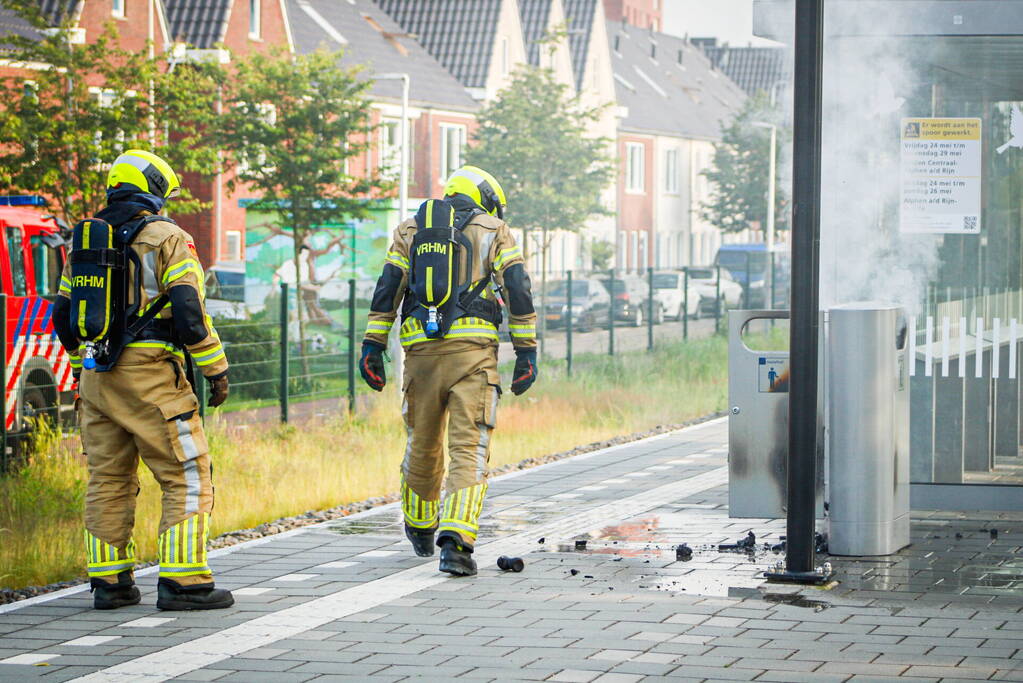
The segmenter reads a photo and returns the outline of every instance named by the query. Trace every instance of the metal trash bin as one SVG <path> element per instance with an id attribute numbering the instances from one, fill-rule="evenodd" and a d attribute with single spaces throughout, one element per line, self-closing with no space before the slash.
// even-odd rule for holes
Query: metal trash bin
<path id="1" fill-rule="evenodd" d="M 829 552 L 834 555 L 861 556 L 886 555 L 896 552 L 910 543 L 909 426 L 909 391 L 907 367 L 907 330 L 905 312 L 897 306 L 870 302 L 843 305 L 829 310 L 828 350 L 829 404 Z"/>

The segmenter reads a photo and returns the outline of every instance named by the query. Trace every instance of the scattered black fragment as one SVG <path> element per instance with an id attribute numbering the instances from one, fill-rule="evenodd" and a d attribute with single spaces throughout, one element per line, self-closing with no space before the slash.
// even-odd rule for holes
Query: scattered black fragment
<path id="1" fill-rule="evenodd" d="M 815 551 L 818 553 L 828 553 L 828 539 L 827 535 L 816 531 L 815 536 Z"/>
<path id="2" fill-rule="evenodd" d="M 985 528 L 981 528 L 983 529 L 978 530 L 983 533 L 988 533 L 989 531 L 989 529 Z"/>
<path id="3" fill-rule="evenodd" d="M 955 533 L 955 538 L 958 539 L 962 539 L 963 537 L 962 533 L 958 532 Z"/>
<path id="4" fill-rule="evenodd" d="M 584 578 L 590 579 L 595 578 L 591 575 L 584 575 Z"/>
<path id="5" fill-rule="evenodd" d="M 575 569 L 570 569 L 570 574 L 573 576 L 575 576 L 579 574 L 579 570 Z"/>
<path id="6" fill-rule="evenodd" d="M 786 548 L 786 541 L 782 540 L 782 541 L 778 543 L 771 546 L 770 548 L 773 552 L 777 553 L 784 552 Z"/>
<path id="7" fill-rule="evenodd" d="M 998 530 L 994 528 L 993 527 L 990 531 L 990 538 L 994 540 L 998 538 Z"/>
<path id="8" fill-rule="evenodd" d="M 676 561 L 688 561 L 692 559 L 693 553 L 692 549 L 686 544 L 684 543 L 676 547 Z"/>
<path id="9" fill-rule="evenodd" d="M 545 537 L 541 537 L 538 541 L 539 544 L 544 544 L 545 542 Z"/>
<path id="10" fill-rule="evenodd" d="M 755 550 L 756 544 L 756 536 L 752 531 L 748 531 L 747 536 L 731 544 L 720 544 L 718 547 L 719 551 Z"/>
<path id="11" fill-rule="evenodd" d="M 575 540 L 575 550 L 585 550 L 587 546 L 587 542 L 585 539 Z"/>
<path id="12" fill-rule="evenodd" d="M 524 563 L 521 558 L 515 557 L 500 556 L 498 559 L 497 564 L 500 569 L 504 571 L 521 572 L 524 568 Z"/>

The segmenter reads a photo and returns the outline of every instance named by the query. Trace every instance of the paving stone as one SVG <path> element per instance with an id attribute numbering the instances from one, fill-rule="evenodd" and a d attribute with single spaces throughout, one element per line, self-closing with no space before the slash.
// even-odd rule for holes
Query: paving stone
<path id="1" fill-rule="evenodd" d="M 862 674 L 889 676 L 896 676 L 907 670 L 907 665 L 895 664 L 884 664 L 849 662 L 843 662 L 827 661 L 817 671 L 821 673 Z"/>
<path id="2" fill-rule="evenodd" d="M 588 683 L 594 680 L 597 676 L 602 675 L 598 672 L 570 669 L 565 669 L 546 679 L 550 681 L 559 681 L 569 683 Z"/>
<path id="3" fill-rule="evenodd" d="M 904 676 L 911 676 L 932 677 L 944 679 L 951 678 L 978 680 L 985 680 L 990 678 L 995 674 L 996 668 L 977 668 L 955 667 L 925 666 L 911 666 L 905 672 Z M 1023 680 L 1023 674 L 1019 677 Z"/>

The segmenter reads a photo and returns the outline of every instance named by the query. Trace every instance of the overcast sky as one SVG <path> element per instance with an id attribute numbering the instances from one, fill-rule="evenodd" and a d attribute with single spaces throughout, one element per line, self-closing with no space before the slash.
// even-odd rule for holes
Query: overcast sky
<path id="1" fill-rule="evenodd" d="M 752 33 L 752 10 L 753 0 L 664 0 L 664 29 L 666 33 L 682 36 L 687 34 L 691 37 L 716 37 L 721 42 L 727 42 L 734 46 L 745 46 L 749 43 L 756 45 L 778 45 L 775 43 L 754 37 Z"/>

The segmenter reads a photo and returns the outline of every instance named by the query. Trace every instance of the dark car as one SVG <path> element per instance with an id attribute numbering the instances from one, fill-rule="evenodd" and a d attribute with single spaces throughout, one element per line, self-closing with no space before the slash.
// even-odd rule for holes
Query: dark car
<path id="1" fill-rule="evenodd" d="M 646 280 L 640 277 L 627 275 L 613 280 L 613 285 L 610 278 L 600 280 L 612 294 L 614 302 L 613 306 L 615 319 L 631 323 L 637 327 L 643 325 L 650 310 L 650 291 Z M 663 322 L 664 314 L 663 308 L 659 301 L 655 299 L 653 306 L 653 312 L 655 325 Z"/>
<path id="2" fill-rule="evenodd" d="M 728 270 L 733 280 L 743 288 L 744 292 L 742 305 L 751 308 L 763 307 L 767 304 L 772 287 L 770 279 L 773 271 L 774 307 L 785 306 L 789 296 L 790 278 L 790 256 L 788 250 L 780 245 L 775 247 L 773 259 L 764 243 L 722 245 L 719 249 L 714 263 Z"/>
<path id="3" fill-rule="evenodd" d="M 611 300 L 610 293 L 596 277 L 572 281 L 572 293 L 571 312 L 568 307 L 568 284 L 566 280 L 548 283 L 543 312 L 547 326 L 551 328 L 567 326 L 570 317 L 573 324 L 573 329 L 588 331 L 607 323 Z"/>

